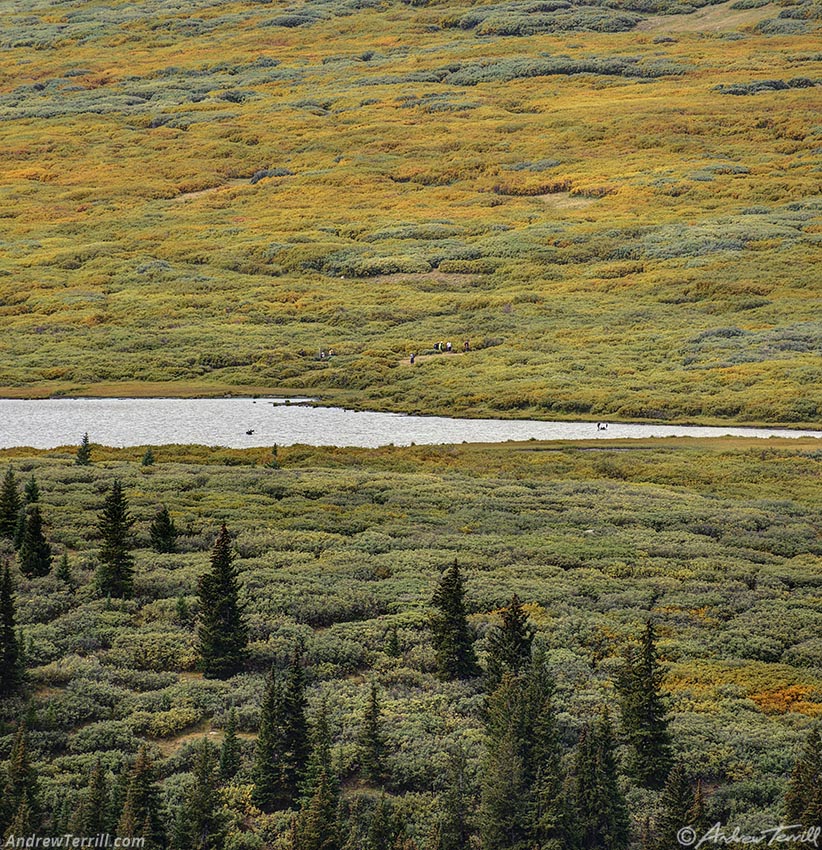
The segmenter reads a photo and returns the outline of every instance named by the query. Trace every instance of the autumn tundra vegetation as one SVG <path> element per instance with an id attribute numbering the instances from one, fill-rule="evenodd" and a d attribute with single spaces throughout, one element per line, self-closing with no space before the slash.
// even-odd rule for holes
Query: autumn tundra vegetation
<path id="1" fill-rule="evenodd" d="M 150 848 L 279 848 L 290 850 L 498 848 L 647 848 L 676 850 L 678 830 L 729 822 L 754 833 L 781 823 L 816 825 L 821 799 L 819 721 L 822 711 L 818 446 L 807 440 L 646 441 L 634 445 L 541 443 L 367 450 L 282 447 L 272 468 L 270 451 L 155 446 L 147 466 L 144 448 L 113 450 L 87 443 L 79 464 L 74 450 L 6 450 L 0 508 L 3 566 L 0 576 L 2 827 L 6 835 L 104 832 L 147 837 Z"/>
<path id="2" fill-rule="evenodd" d="M 764 423 L 819 427 L 822 399 L 819 286 L 822 51 L 819 0 L 137 0 L 2 0 L 0 13 L 0 397 L 290 394 L 357 408 L 478 417 Z M 142 839 L 145 850 L 677 850 L 717 824 L 749 837 L 788 824 L 795 842 L 822 826 L 822 500 L 819 440 L 683 439 L 384 448 L 144 446 L 114 449 L 97 444 L 91 423 L 69 448 L 0 448 L 0 843 L 64 834 Z"/>

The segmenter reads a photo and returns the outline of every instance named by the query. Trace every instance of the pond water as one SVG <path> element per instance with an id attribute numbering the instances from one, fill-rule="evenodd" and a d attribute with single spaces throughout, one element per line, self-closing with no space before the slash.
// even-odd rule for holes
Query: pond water
<path id="1" fill-rule="evenodd" d="M 352 411 L 333 407 L 315 407 L 300 403 L 311 399 L 237 398 L 209 399 L 91 399 L 67 398 L 38 400 L 0 400 L 0 448 L 20 446 L 47 448 L 77 444 L 86 431 L 92 442 L 116 447 L 180 443 L 243 448 L 301 443 L 310 445 L 374 447 L 392 445 L 519 441 L 528 439 L 553 440 L 605 439 L 680 436 L 709 437 L 728 435 L 766 438 L 810 436 L 822 438 L 822 431 L 806 431 L 770 428 L 712 427 L 610 423 L 607 430 L 598 430 L 596 422 L 466 419 Z"/>

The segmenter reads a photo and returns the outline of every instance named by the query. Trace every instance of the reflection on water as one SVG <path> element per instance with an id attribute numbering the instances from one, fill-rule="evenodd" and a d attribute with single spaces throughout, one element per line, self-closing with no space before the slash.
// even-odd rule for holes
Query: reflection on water
<path id="1" fill-rule="evenodd" d="M 677 436 L 822 437 L 822 431 L 798 431 L 775 428 L 703 427 L 693 426 L 610 423 L 607 429 L 599 430 L 596 422 L 554 422 L 521 420 L 457 419 L 371 412 L 357 412 L 331 407 L 311 407 L 297 403 L 308 399 L 164 399 L 66 399 L 0 400 L 0 447 L 29 446 L 42 449 L 77 444 L 86 431 L 92 442 L 113 446 L 156 445 L 178 443 L 241 448 L 301 443 L 313 445 L 376 447 L 384 445 L 428 444 L 539 439 L 577 440 Z"/>

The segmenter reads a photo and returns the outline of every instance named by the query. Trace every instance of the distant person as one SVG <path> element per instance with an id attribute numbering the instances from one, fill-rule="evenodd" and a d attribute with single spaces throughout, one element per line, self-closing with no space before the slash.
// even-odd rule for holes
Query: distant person
<path id="1" fill-rule="evenodd" d="M 450 341 L 446 343 L 446 351 L 450 353 L 452 350 L 452 344 Z"/>
<path id="2" fill-rule="evenodd" d="M 470 344 L 469 340 L 465 340 L 464 345 L 464 352 L 466 352 L 470 351 Z"/>
<path id="3" fill-rule="evenodd" d="M 410 356 L 410 364 L 413 365 L 415 364 L 416 353 L 412 353 Z"/>

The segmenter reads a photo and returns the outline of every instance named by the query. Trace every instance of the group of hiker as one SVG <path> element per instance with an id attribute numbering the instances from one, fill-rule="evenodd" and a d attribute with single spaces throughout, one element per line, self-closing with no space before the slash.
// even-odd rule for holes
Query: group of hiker
<path id="1" fill-rule="evenodd" d="M 454 347 L 450 341 L 444 342 L 440 342 L 433 343 L 433 351 L 440 353 L 454 353 Z M 463 344 L 463 352 L 470 352 L 470 341 L 466 339 Z M 414 365 L 417 355 L 414 351 L 410 356 L 409 360 L 411 365 Z"/>

